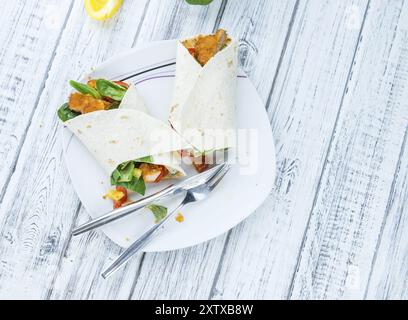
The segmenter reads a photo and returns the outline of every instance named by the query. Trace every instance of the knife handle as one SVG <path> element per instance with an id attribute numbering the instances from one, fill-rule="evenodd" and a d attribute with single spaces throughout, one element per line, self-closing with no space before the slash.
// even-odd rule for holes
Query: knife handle
<path id="1" fill-rule="evenodd" d="M 153 194 L 147 197 L 132 203 L 128 205 L 112 211 L 86 223 L 74 229 L 72 233 L 74 236 L 79 235 L 85 232 L 98 228 L 111 222 L 122 218 L 138 210 L 143 208 L 147 205 L 157 200 L 174 194 L 176 189 L 175 185 L 170 185 L 164 189 Z"/>

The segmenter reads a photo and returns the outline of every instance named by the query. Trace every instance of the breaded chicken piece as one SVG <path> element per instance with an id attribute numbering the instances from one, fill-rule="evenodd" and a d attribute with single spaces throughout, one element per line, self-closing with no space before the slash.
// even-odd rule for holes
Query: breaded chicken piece
<path id="1" fill-rule="evenodd" d="M 203 66 L 213 57 L 227 45 L 231 40 L 228 36 L 225 30 L 221 29 L 214 34 L 203 36 L 198 36 L 197 38 L 184 41 L 183 44 L 202 66 Z"/>
<path id="2" fill-rule="evenodd" d="M 97 99 L 89 95 L 85 95 L 80 93 L 74 93 L 70 95 L 69 100 L 69 108 L 74 111 L 78 112 L 82 114 L 88 113 L 101 110 L 108 110 L 111 104 L 111 103 L 108 102 L 103 100 Z"/>
<path id="3" fill-rule="evenodd" d="M 144 181 L 148 183 L 159 182 L 168 175 L 169 172 L 165 166 L 146 163 L 142 163 L 139 168 L 142 172 L 142 176 Z"/>

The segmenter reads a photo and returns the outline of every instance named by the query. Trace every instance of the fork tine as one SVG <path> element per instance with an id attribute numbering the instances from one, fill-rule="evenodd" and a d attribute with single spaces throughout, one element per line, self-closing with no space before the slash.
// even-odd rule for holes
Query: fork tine
<path id="1" fill-rule="evenodd" d="M 215 188 L 218 184 L 228 172 L 230 170 L 231 166 L 230 164 L 226 165 L 216 174 L 207 182 L 208 189 L 211 191 Z"/>

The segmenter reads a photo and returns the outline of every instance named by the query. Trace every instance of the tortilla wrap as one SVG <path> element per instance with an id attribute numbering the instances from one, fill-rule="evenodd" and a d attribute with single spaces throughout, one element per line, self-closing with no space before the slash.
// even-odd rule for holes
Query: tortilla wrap
<path id="1" fill-rule="evenodd" d="M 93 112 L 81 115 L 64 123 L 86 147 L 109 175 L 121 164 L 125 162 L 151 156 L 150 163 L 166 166 L 173 171 L 177 170 L 180 175 L 185 175 L 184 170 L 180 167 L 181 161 L 179 153 L 174 151 L 181 150 L 186 146 L 182 144 L 180 136 L 165 123 L 162 121 L 152 117 L 145 112 L 147 108 L 143 100 L 139 95 L 134 87 L 130 86 L 122 101 L 119 109 Z"/>
<path id="2" fill-rule="evenodd" d="M 174 129 L 199 152 L 205 152 L 233 147 L 235 146 L 235 104 L 237 77 L 237 43 L 233 40 L 224 49 L 220 51 L 202 67 L 180 41 L 177 46 L 177 60 L 175 86 L 170 112 L 169 121 Z"/>

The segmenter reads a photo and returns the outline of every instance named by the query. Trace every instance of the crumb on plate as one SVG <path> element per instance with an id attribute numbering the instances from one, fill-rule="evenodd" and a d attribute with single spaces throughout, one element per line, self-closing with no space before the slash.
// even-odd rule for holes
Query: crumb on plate
<path id="1" fill-rule="evenodd" d="M 176 221 L 180 223 L 184 222 L 184 215 L 183 217 L 182 213 L 178 213 L 178 214 L 175 219 Z"/>

